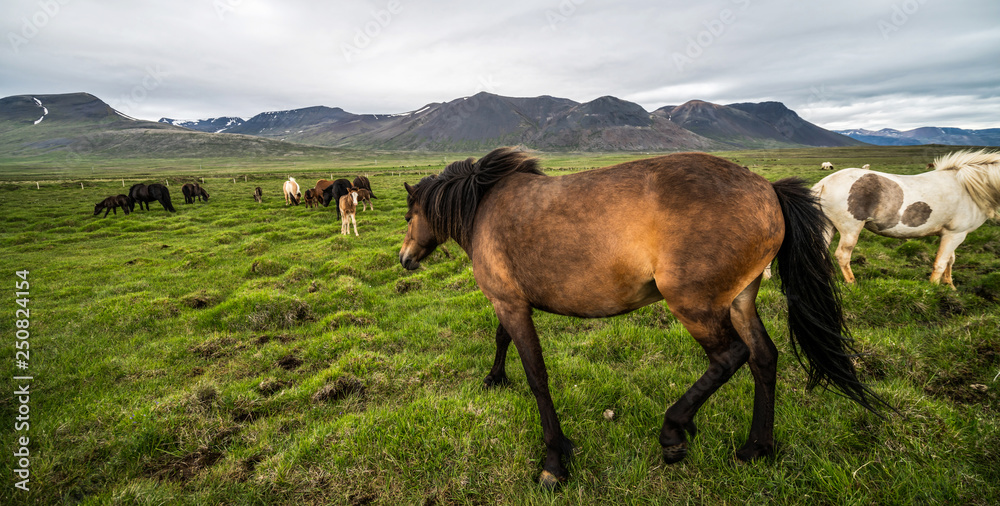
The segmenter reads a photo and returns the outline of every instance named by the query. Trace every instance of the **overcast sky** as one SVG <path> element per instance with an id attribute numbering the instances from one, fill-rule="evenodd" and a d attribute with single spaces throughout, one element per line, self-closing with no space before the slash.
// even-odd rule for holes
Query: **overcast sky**
<path id="1" fill-rule="evenodd" d="M 1000 0 L 708 0 L 700 1 L 510 0 L 479 2 L 464 0 L 376 0 L 319 2 L 294 0 L 4 0 L 0 5 L 0 31 L 5 34 L 0 55 L 0 96 L 88 91 L 132 117 L 154 120 L 164 117 L 190 119 L 229 116 L 249 117 L 261 112 L 324 105 L 358 113 L 400 113 L 484 91 L 518 97 L 549 95 L 585 102 L 607 94 L 635 102 L 649 110 L 697 99 L 718 103 L 781 101 L 809 121 L 829 129 L 937 126 L 1000 128 Z"/>

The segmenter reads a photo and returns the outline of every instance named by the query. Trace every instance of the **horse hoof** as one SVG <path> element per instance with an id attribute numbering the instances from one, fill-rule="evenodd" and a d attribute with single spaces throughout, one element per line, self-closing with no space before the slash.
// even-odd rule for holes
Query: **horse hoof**
<path id="1" fill-rule="evenodd" d="M 509 379 L 505 376 L 495 378 L 491 375 L 485 378 L 483 382 L 483 386 L 488 389 L 502 387 L 509 385 L 510 383 Z"/>
<path id="2" fill-rule="evenodd" d="M 769 445 L 761 445 L 754 444 L 750 445 L 746 445 L 735 452 L 736 459 L 741 462 L 748 463 L 771 456 L 773 453 L 773 446 Z"/>
<path id="3" fill-rule="evenodd" d="M 668 464 L 672 464 L 683 460 L 686 456 L 688 450 L 686 441 L 680 444 L 663 447 L 662 452 L 664 461 Z"/>
<path id="4" fill-rule="evenodd" d="M 545 489 L 550 491 L 554 490 L 559 487 L 561 483 L 565 481 L 565 478 L 560 479 L 550 472 L 546 470 L 543 470 L 540 476 L 538 481 L 540 486 Z"/>

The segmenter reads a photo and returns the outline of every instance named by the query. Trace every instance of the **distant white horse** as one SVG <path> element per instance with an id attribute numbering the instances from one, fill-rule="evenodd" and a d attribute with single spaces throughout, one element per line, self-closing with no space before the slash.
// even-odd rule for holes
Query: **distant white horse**
<path id="1" fill-rule="evenodd" d="M 989 218 L 996 217 L 1000 203 L 1000 153 L 982 150 L 954 152 L 936 159 L 932 171 L 914 175 L 896 175 L 855 168 L 844 169 L 823 179 L 813 187 L 825 214 L 833 224 L 827 228 L 827 241 L 832 240 L 834 226 L 840 235 L 836 256 L 846 282 L 853 283 L 855 279 L 850 267 L 851 255 L 863 227 L 879 235 L 897 238 L 910 238 L 939 235 L 941 239 L 930 279 L 932 283 L 944 283 L 954 287 L 951 273 L 956 249 L 970 232 L 978 228 Z"/>
<path id="2" fill-rule="evenodd" d="M 834 167 L 832 163 L 828 162 L 823 162 L 821 165 L 821 170 L 834 170 Z"/>
<path id="3" fill-rule="evenodd" d="M 301 194 L 299 190 L 299 186 L 293 177 L 289 177 L 288 181 L 285 181 L 283 187 L 283 191 L 287 205 L 291 204 L 298 205 L 299 203 Z"/>

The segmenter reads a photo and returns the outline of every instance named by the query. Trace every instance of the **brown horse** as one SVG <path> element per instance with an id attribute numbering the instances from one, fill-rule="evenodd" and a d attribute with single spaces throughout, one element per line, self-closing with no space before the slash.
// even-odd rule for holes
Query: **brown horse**
<path id="1" fill-rule="evenodd" d="M 495 362 L 484 382 L 486 387 L 508 384 L 504 361 L 511 340 L 516 347 L 538 407 L 547 454 L 539 481 L 550 488 L 569 478 L 562 459 L 572 456 L 572 443 L 562 432 L 551 397 L 540 344 L 531 317 L 533 309 L 580 317 L 604 317 L 626 313 L 662 299 L 707 353 L 709 369 L 666 411 L 659 438 L 666 463 L 681 461 L 687 453 L 686 435 L 695 436 L 694 417 L 702 404 L 742 366 L 748 362 L 756 385 L 749 437 L 735 455 L 743 461 L 772 455 L 777 352 L 754 306 L 762 271 L 775 257 L 788 305 L 788 324 L 794 352 L 809 374 L 808 386 L 831 386 L 872 411 L 885 404 L 857 379 L 851 359 L 853 350 L 845 328 L 831 260 L 823 235 L 825 219 L 809 189 L 798 178 L 771 183 L 737 164 L 706 154 L 686 153 L 646 159 L 559 177 L 547 177 L 537 168 L 537 161 L 518 151 L 503 147 L 479 159 L 452 163 L 439 174 L 426 177 L 408 190 L 407 232 L 398 258 L 404 268 L 412 270 L 441 243 L 453 238 L 470 256 L 477 285 L 493 305 L 498 321 Z M 607 194 L 630 194 L 633 199 L 592 199 L 595 189 Z"/>
<path id="2" fill-rule="evenodd" d="M 314 189 L 314 193 L 321 196 L 326 188 L 335 182 L 331 180 L 321 179 L 316 182 Z"/>
<path id="3" fill-rule="evenodd" d="M 308 209 L 309 208 L 319 207 L 320 202 L 315 189 L 307 189 L 304 196 L 304 201 Z"/>
<path id="4" fill-rule="evenodd" d="M 372 198 L 374 198 L 369 190 L 364 188 L 358 188 L 358 201 L 361 202 L 363 211 L 370 206 L 371 210 L 374 210 L 374 207 L 371 201 Z"/>
<path id="5" fill-rule="evenodd" d="M 370 181 L 368 177 L 363 175 L 358 175 L 353 181 L 353 186 L 359 189 L 363 189 L 367 190 L 372 198 L 376 198 L 372 190 Z"/>
<path id="6" fill-rule="evenodd" d="M 262 191 L 261 187 L 257 186 L 254 191 L 253 195 L 255 202 L 260 203 L 262 203 Z"/>
<path id="7" fill-rule="evenodd" d="M 341 215 L 342 224 L 341 233 L 345 235 L 349 235 L 350 225 L 352 222 L 354 226 L 354 232 L 356 236 L 358 235 L 356 223 L 356 209 L 358 201 L 358 190 L 352 187 L 348 194 L 341 196 L 338 204 L 338 208 Z"/>
<path id="8" fill-rule="evenodd" d="M 193 204 L 196 198 L 204 202 L 208 200 L 209 196 L 208 192 L 197 183 L 187 183 L 182 186 L 182 193 L 184 196 L 186 204 Z"/>

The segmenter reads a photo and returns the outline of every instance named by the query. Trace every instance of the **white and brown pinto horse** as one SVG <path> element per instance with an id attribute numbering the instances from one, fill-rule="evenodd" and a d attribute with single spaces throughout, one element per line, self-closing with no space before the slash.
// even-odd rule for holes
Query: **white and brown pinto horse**
<path id="1" fill-rule="evenodd" d="M 289 179 L 283 183 L 283 191 L 287 205 L 292 204 L 299 205 L 301 195 L 299 185 L 293 177 L 289 177 Z"/>
<path id="2" fill-rule="evenodd" d="M 851 254 L 863 229 L 892 238 L 914 238 L 935 235 L 942 237 L 929 280 L 933 283 L 944 283 L 953 287 L 952 269 L 955 259 L 955 251 L 969 233 L 981 226 L 988 218 L 995 217 L 1000 206 L 1000 153 L 982 150 L 954 152 L 936 159 L 933 164 L 934 170 L 914 175 L 896 175 L 855 168 L 844 169 L 821 180 L 812 188 L 819 198 L 824 213 L 832 223 L 826 234 L 828 244 L 832 239 L 834 226 L 841 236 L 835 254 L 846 282 L 852 283 L 856 280 L 850 266 Z"/>
<path id="3" fill-rule="evenodd" d="M 856 377 L 835 281 L 835 272 L 823 234 L 826 221 L 808 187 L 794 179 L 771 182 L 741 166 L 705 153 L 684 153 L 645 159 L 559 177 L 544 176 L 535 160 L 516 150 L 502 147 L 480 158 L 452 163 L 439 174 L 426 177 L 408 190 L 407 232 L 398 258 L 405 269 L 414 270 L 439 245 L 452 238 L 469 254 L 477 284 L 494 309 L 499 322 L 495 336 L 496 356 L 483 385 L 494 388 L 509 383 L 505 369 L 508 346 L 514 342 L 538 408 L 547 452 L 539 482 L 551 488 L 569 477 L 563 461 L 573 455 L 572 444 L 561 429 L 551 396 L 540 342 L 531 317 L 535 309 L 563 315 L 592 318 L 623 314 L 662 300 L 708 354 L 707 371 L 666 411 L 659 438 L 664 460 L 670 464 L 686 457 L 688 436 L 694 437 L 696 411 L 742 366 L 748 363 L 756 385 L 748 440 L 735 453 L 743 461 L 772 455 L 777 351 L 758 315 L 755 302 L 763 270 L 774 258 L 787 297 L 789 330 L 797 357 L 804 357 L 811 385 L 829 385 L 872 410 L 882 402 Z M 593 199 L 594 193 L 632 195 L 630 199 Z"/>

